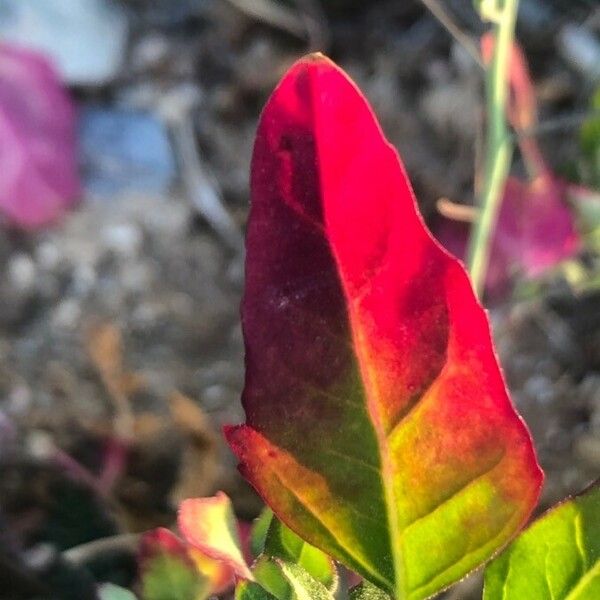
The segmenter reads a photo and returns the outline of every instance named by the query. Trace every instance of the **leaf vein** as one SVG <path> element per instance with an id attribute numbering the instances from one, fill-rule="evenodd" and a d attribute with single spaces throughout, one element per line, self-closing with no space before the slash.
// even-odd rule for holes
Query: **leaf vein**
<path id="1" fill-rule="evenodd" d="M 439 510 L 450 501 L 469 487 L 491 473 L 496 468 L 501 464 L 506 454 L 504 449 L 501 454 L 483 468 L 483 470 L 464 483 L 458 488 L 441 500 L 438 504 L 431 508 L 424 514 L 418 517 L 404 526 L 403 533 L 407 530 L 434 513 Z"/>
<path id="2" fill-rule="evenodd" d="M 462 561 L 466 561 L 467 558 L 477 552 L 482 548 L 488 545 L 496 548 L 496 540 L 504 537 L 505 530 L 512 527 L 512 524 L 509 520 L 507 523 L 493 539 L 488 539 L 460 557 L 459 561 L 454 561 L 449 565 L 431 576 L 430 577 L 427 582 L 412 590 L 411 589 L 411 594 L 419 594 L 422 590 L 428 586 L 437 578 L 443 577 L 445 573 L 453 568 Z M 464 574 L 465 577 L 479 567 L 476 567 Z M 440 592 L 444 590 L 439 589 L 435 592 Z"/>
<path id="3" fill-rule="evenodd" d="M 367 462 L 360 458 L 347 454 L 342 453 L 330 448 L 326 450 L 322 450 L 323 454 L 327 454 L 350 461 L 363 467 L 369 470 L 374 472 L 381 477 L 381 469 L 376 465 L 371 464 Z"/>
<path id="4" fill-rule="evenodd" d="M 347 547 L 345 543 L 336 536 L 323 520 L 321 516 L 294 490 L 287 485 L 276 469 L 269 465 L 270 469 L 281 484 L 306 510 L 325 530 L 338 545 L 350 557 L 367 572 L 371 574 L 375 580 L 385 584 L 387 586 L 393 587 L 392 583 L 383 578 L 380 574 L 369 565 L 360 557 L 355 554 L 352 550 Z M 265 463 L 263 466 L 268 467 Z"/>

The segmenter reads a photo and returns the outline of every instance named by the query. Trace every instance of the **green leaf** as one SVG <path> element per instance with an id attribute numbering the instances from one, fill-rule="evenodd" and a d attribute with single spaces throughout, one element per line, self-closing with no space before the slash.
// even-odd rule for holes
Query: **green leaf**
<path id="1" fill-rule="evenodd" d="M 142 599 L 147 600 L 202 600 L 208 597 L 210 590 L 210 581 L 200 573 L 183 542 L 169 530 L 161 527 L 144 533 L 140 545 L 140 570 Z"/>
<path id="2" fill-rule="evenodd" d="M 577 186 L 572 186 L 568 191 L 568 199 L 575 208 L 579 221 L 578 225 L 583 234 L 592 234 L 600 228 L 600 192 L 598 192 Z"/>
<path id="3" fill-rule="evenodd" d="M 282 559 L 288 562 L 301 565 L 305 571 L 331 591 L 336 590 L 338 579 L 334 562 L 328 555 L 306 542 L 277 519 L 272 518 L 264 546 L 265 555 Z"/>
<path id="4" fill-rule="evenodd" d="M 237 586 L 235 592 L 235 600 L 277 600 L 277 598 L 268 592 L 257 583 L 248 581 L 242 581 Z"/>
<path id="5" fill-rule="evenodd" d="M 257 582 L 278 600 L 334 600 L 333 594 L 321 583 L 312 577 L 302 566 L 275 558 L 269 558 L 263 555 L 255 564 L 253 568 L 253 573 Z"/>
<path id="6" fill-rule="evenodd" d="M 272 559 L 263 555 L 257 560 L 252 569 L 254 577 L 259 584 L 270 593 L 279 600 L 290 600 L 293 596 L 292 588 L 287 580 L 284 576 L 278 564 Z"/>
<path id="7" fill-rule="evenodd" d="M 591 103 L 591 107 L 595 114 L 584 122 L 581 128 L 580 135 L 580 142 L 582 153 L 582 157 L 579 163 L 579 167 L 580 175 L 584 183 L 596 187 L 600 186 L 600 116 L 598 116 L 600 109 L 600 87 L 595 93 Z"/>
<path id="8" fill-rule="evenodd" d="M 586 492 L 560 504 L 538 519 L 509 546 L 507 550 L 489 565 L 485 572 L 484 600 L 597 600 L 600 596 L 600 485 L 598 482 Z"/>
<path id="9" fill-rule="evenodd" d="M 360 584 L 350 590 L 349 599 L 352 600 L 390 600 L 390 596 L 383 591 L 372 584 L 365 580 Z"/>
<path id="10" fill-rule="evenodd" d="M 300 565 L 279 560 L 277 562 L 284 576 L 291 586 L 293 593 L 292 600 L 334 600 L 334 597 L 324 585 L 316 580 L 303 568 Z"/>
<path id="11" fill-rule="evenodd" d="M 258 558 L 263 553 L 268 532 L 273 517 L 273 513 L 270 508 L 265 507 L 257 519 L 253 522 L 250 539 L 250 546 L 251 552 L 254 558 Z"/>
<path id="12" fill-rule="evenodd" d="M 98 594 L 99 600 L 136 600 L 136 596 L 130 591 L 122 587 L 109 583 L 104 583 L 98 590 Z"/>
<path id="13" fill-rule="evenodd" d="M 581 143 L 582 149 L 587 155 L 594 156 L 600 148 L 600 116 L 595 115 L 585 121 L 581 128 Z M 592 111 L 600 111 L 600 88 L 594 94 L 591 104 Z"/>
<path id="14" fill-rule="evenodd" d="M 197 571 L 192 570 L 176 556 L 164 554 L 156 557 L 148 561 L 142 581 L 142 597 L 146 600 L 200 600 L 208 597 L 207 583 Z"/>

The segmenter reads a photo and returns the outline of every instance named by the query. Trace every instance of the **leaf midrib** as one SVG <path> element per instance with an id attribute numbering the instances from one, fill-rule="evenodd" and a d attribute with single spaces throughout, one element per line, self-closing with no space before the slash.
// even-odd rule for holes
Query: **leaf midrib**
<path id="1" fill-rule="evenodd" d="M 304 498 L 292 487 L 286 484 L 277 470 L 271 465 L 265 463 L 263 468 L 269 468 L 273 474 L 279 481 L 283 488 L 287 490 L 307 511 L 329 534 L 331 538 L 346 554 L 346 559 L 350 559 L 357 566 L 361 567 L 375 579 L 381 587 L 389 583 L 382 574 L 375 571 L 369 564 L 365 562 L 361 556 L 356 554 L 352 548 L 348 548 L 347 544 L 336 536 L 329 526 L 322 518 L 318 511 L 315 510 L 308 501 Z"/>
<path id="2" fill-rule="evenodd" d="M 367 411 L 378 444 L 381 469 L 381 481 L 389 530 L 389 544 L 394 569 L 393 596 L 399 600 L 404 597 L 403 582 L 404 565 L 399 542 L 402 532 L 399 521 L 399 517 L 395 509 L 396 501 L 392 484 L 394 472 L 391 462 L 387 436 L 381 415 L 373 399 L 378 397 L 374 378 L 366 370 L 367 360 L 361 360 L 360 351 L 361 346 L 358 331 L 352 315 L 351 305 L 345 283 L 341 275 L 340 262 L 335 249 L 330 245 L 330 251 L 335 264 L 346 303 L 350 331 L 353 341 L 352 347 L 362 381 Z M 319 137 L 315 135 L 315 155 L 318 172 L 318 182 L 321 200 L 324 208 L 324 192 L 322 185 Z M 315 100 L 315 86 L 313 82 L 311 72 L 311 115 L 313 123 L 313 131 L 318 131 L 318 124 L 319 116 L 316 109 L 319 105 Z M 325 214 L 324 225 L 326 230 Z"/>

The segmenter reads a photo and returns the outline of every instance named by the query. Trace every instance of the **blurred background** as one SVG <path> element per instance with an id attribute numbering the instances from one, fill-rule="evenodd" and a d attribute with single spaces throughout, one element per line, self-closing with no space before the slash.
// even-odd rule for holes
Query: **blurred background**
<path id="1" fill-rule="evenodd" d="M 478 62 L 479 38 L 486 30 L 470 0 L 288 0 L 0 0 L 0 598 L 94 598 L 94 580 L 132 585 L 136 564 L 125 535 L 172 523 L 179 500 L 226 490 L 243 520 L 253 519 L 261 503 L 236 474 L 234 461 L 220 437 L 222 424 L 242 422 L 243 349 L 238 310 L 243 284 L 243 235 L 248 208 L 248 176 L 254 133 L 262 105 L 285 70 L 307 51 L 324 51 L 348 71 L 369 98 L 390 140 L 398 147 L 429 225 L 449 248 L 459 252 L 477 189 L 484 123 L 483 69 Z M 600 7 L 597 0 L 521 0 L 517 35 L 529 65 L 538 112 L 536 124 L 515 136 L 536 141 L 545 162 L 543 194 L 531 196 L 536 180 L 517 151 L 513 172 L 521 187 L 503 217 L 504 249 L 492 257 L 487 295 L 499 353 L 514 400 L 532 430 L 547 478 L 541 509 L 600 476 Z M 110 536 L 118 541 L 106 552 L 86 554 L 87 542 Z M 478 580 L 448 593 L 447 598 L 468 598 Z"/>

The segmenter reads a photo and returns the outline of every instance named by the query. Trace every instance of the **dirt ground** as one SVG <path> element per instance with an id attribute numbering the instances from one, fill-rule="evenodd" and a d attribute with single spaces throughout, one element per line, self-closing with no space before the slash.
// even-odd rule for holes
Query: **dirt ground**
<path id="1" fill-rule="evenodd" d="M 221 440 L 221 425 L 243 421 L 239 399 L 243 381 L 243 348 L 238 311 L 243 284 L 243 257 L 234 233 L 219 233 L 191 199 L 189 187 L 181 177 L 168 193 L 123 193 L 108 199 L 83 198 L 78 207 L 55 227 L 33 235 L 0 230 L 0 548 L 0 566 L 9 564 L 14 576 L 33 572 L 62 590 L 66 579 L 87 590 L 88 574 L 64 567 L 60 552 L 98 538 L 171 524 L 178 499 L 226 490 L 243 519 L 253 519 L 261 505 L 237 474 L 234 460 Z M 354 77 L 372 103 L 390 140 L 399 148 L 427 220 L 435 225 L 435 201 L 441 197 L 472 204 L 474 169 L 481 140 L 482 70 L 419 2 L 374 2 L 358 8 L 331 8 L 327 25 L 310 28 L 310 39 L 244 13 L 228 2 L 214 2 L 173 10 L 141 0 L 127 3 L 136 20 L 124 70 L 118 81 L 100 90 L 74 89 L 78 103 L 134 104 L 178 111 L 192 89 L 196 101 L 190 113 L 204 171 L 200 181 L 221 191 L 225 207 L 241 236 L 247 212 L 249 163 L 254 132 L 261 105 L 291 61 L 325 42 L 330 55 Z M 600 474 L 600 292 L 577 294 L 558 277 L 531 298 L 506 300 L 491 311 L 498 352 L 514 400 L 533 433 L 546 479 L 541 509 L 582 488 Z M 521 23 L 519 33 L 532 68 L 544 121 L 585 111 L 594 85 L 558 54 L 555 31 L 566 22 L 581 23 L 593 13 L 585 2 L 554 6 L 552 27 L 538 28 L 533 17 Z M 575 128 L 546 131 L 539 139 L 550 163 L 559 171 L 577 156 L 577 132 Z M 120 555 L 90 566 L 95 576 L 128 585 L 134 571 L 130 557 Z M 448 2 L 460 26 L 474 36 L 483 30 L 468 2 Z M 0 598 L 36 597 L 26 574 L 18 589 L 2 589 L 7 577 L 0 574 Z M 468 584 L 448 597 L 468 598 Z"/>

